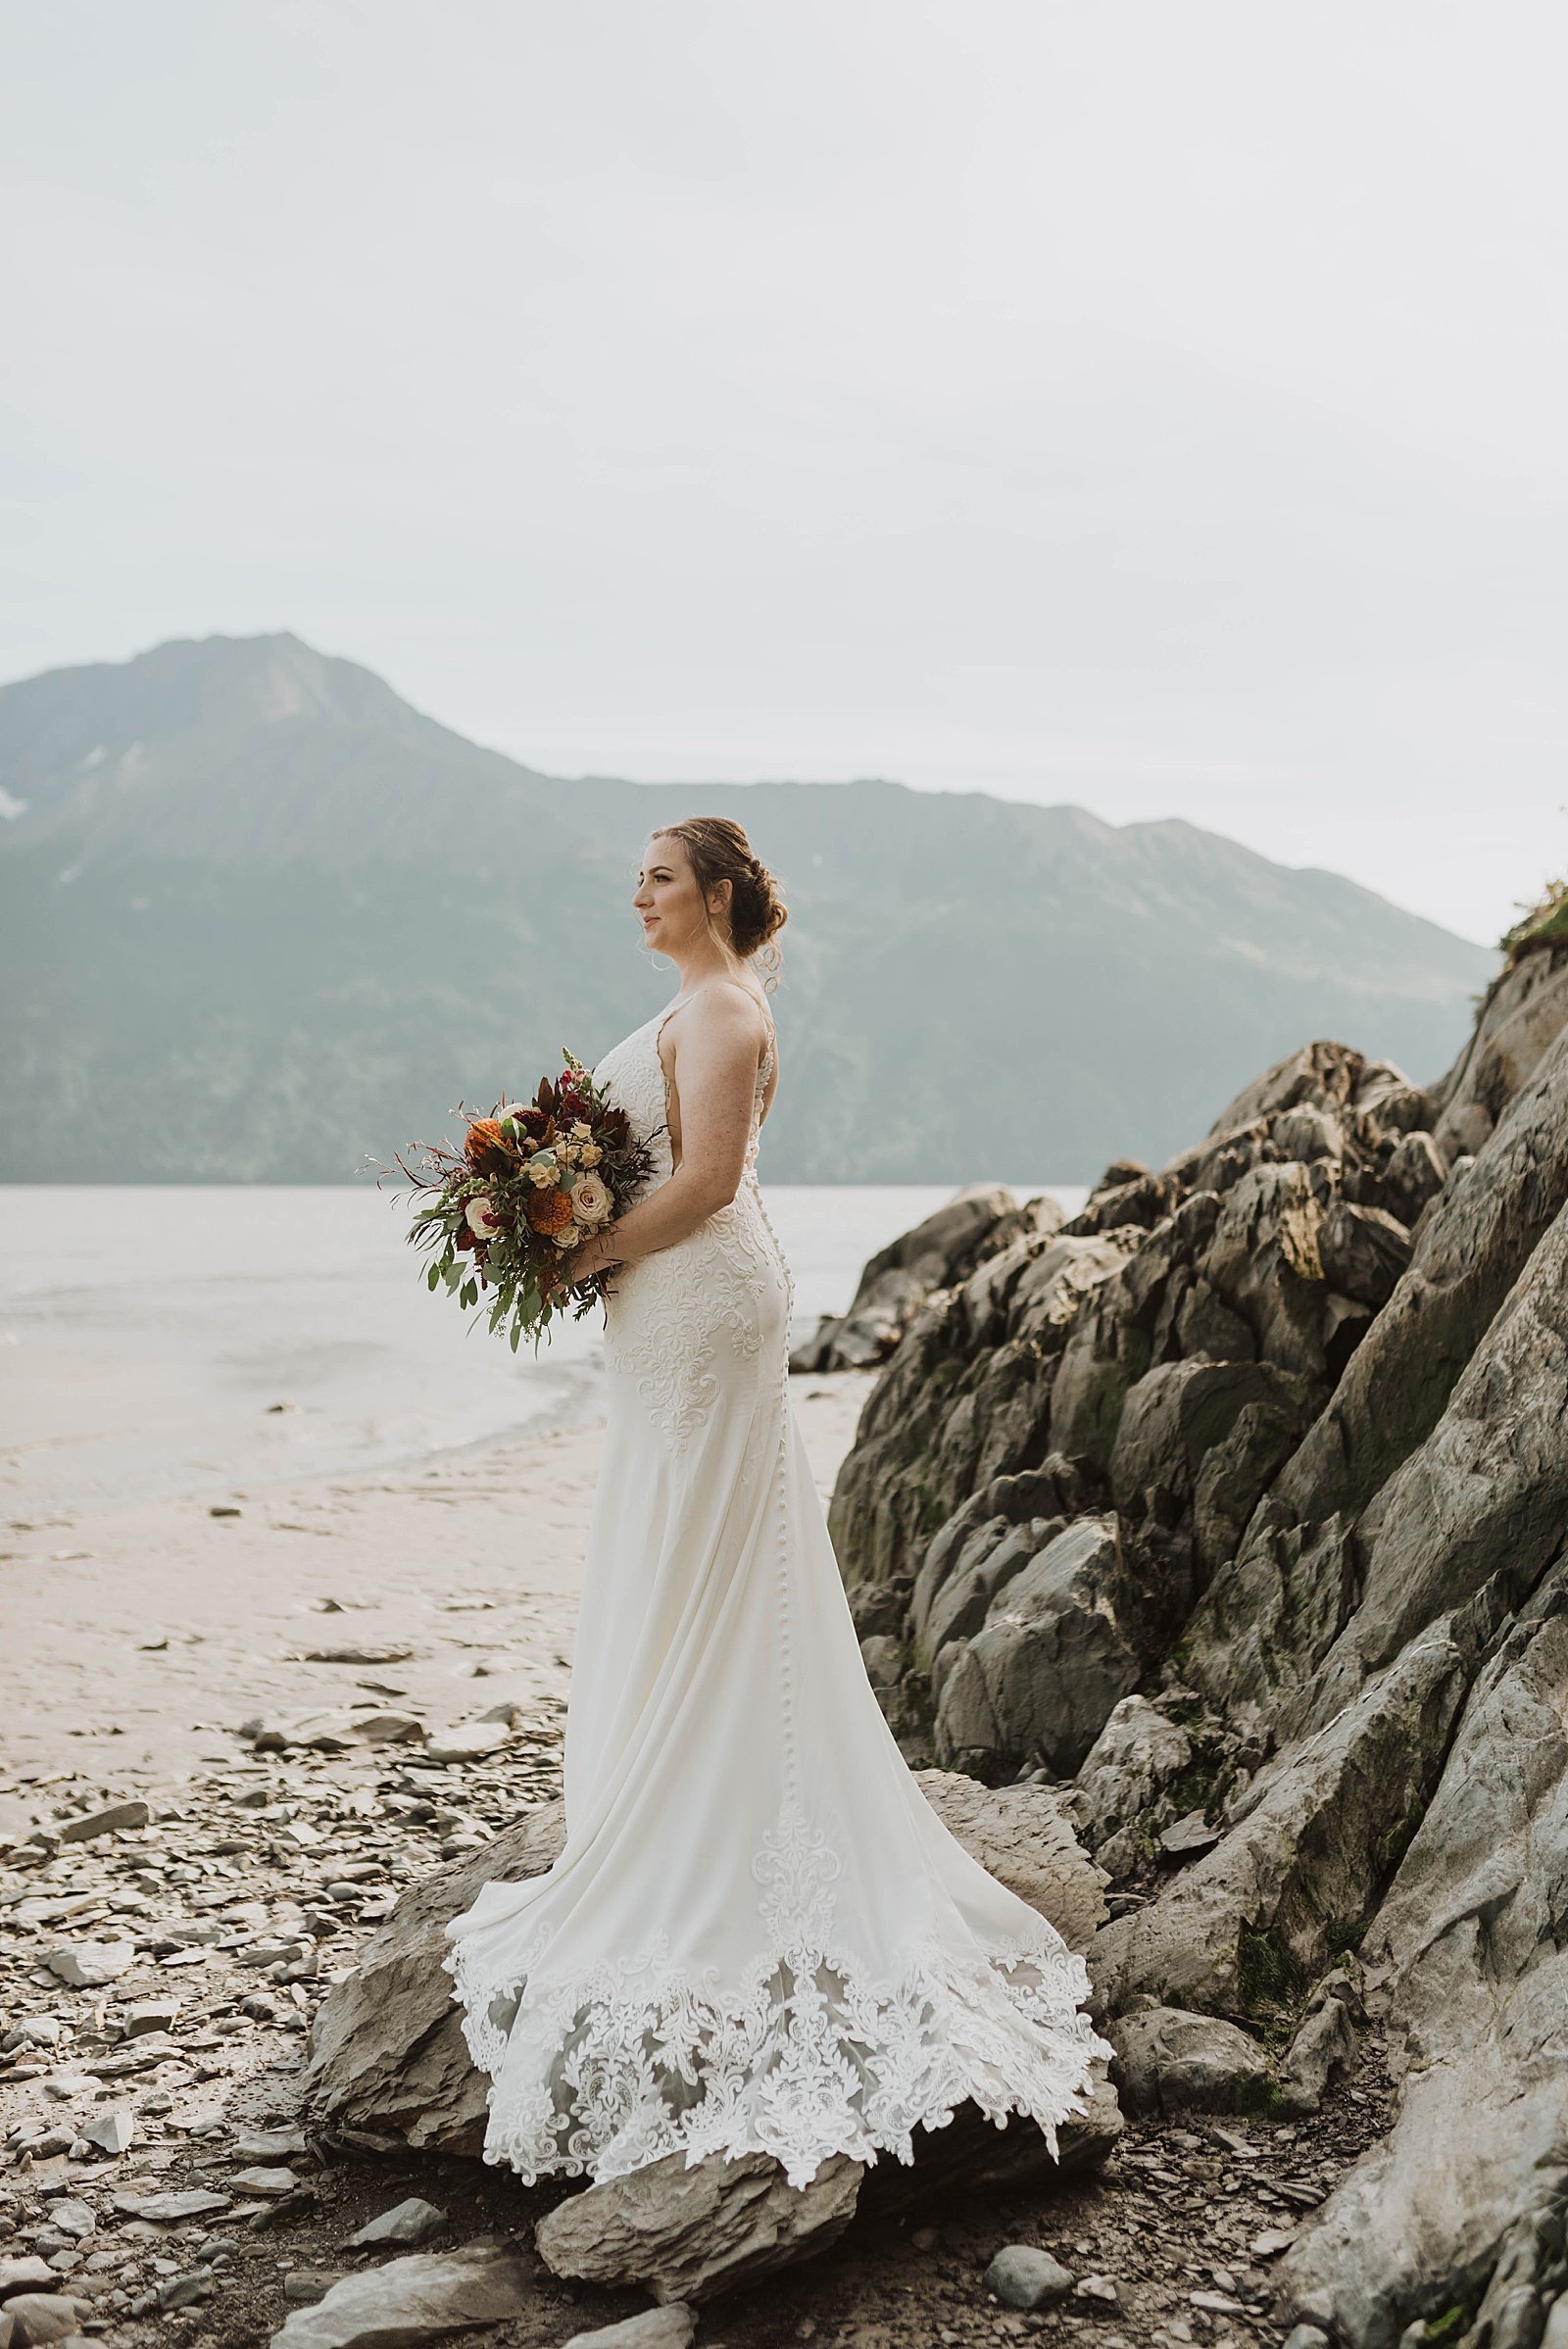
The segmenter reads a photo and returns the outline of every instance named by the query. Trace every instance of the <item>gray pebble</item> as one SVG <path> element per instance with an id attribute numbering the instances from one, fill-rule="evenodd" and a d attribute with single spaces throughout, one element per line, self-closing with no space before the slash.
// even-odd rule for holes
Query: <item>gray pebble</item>
<path id="1" fill-rule="evenodd" d="M 1046 2251 L 1034 2246 L 1012 2244 L 999 2251 L 984 2273 L 984 2286 L 1008 2308 L 1019 2310 L 1032 2310 L 1068 2293 L 1073 2287 L 1073 2276 Z"/>

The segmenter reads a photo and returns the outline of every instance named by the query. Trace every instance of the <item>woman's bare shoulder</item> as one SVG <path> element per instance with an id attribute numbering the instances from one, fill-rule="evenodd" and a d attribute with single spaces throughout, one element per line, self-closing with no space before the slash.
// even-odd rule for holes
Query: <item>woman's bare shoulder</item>
<path id="1" fill-rule="evenodd" d="M 669 1022 L 672 1030 L 684 1014 L 692 1027 L 700 1027 L 704 1034 L 721 1038 L 726 1036 L 770 1042 L 773 1027 L 759 995 L 741 982 L 719 975 L 702 982 Z"/>

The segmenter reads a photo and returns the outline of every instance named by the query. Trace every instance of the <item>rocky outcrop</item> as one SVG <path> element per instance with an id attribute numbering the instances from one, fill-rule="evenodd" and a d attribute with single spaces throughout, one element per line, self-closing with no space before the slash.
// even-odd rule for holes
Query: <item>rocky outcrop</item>
<path id="1" fill-rule="evenodd" d="M 1453 1071 L 1429 1089 L 1333 1043 L 1308 1047 L 1239 1095 L 1200 1144 L 1157 1171 L 1118 1164 L 1060 1232 L 1020 1236 L 916 1314 L 867 1400 L 830 1518 L 857 1612 L 882 1600 L 883 1696 L 904 1737 L 991 1781 L 1054 1782 L 1115 1893 L 1091 1953 L 1098 2020 L 1116 2044 L 1123 2092 L 1141 2108 L 1311 2112 L 1375 2032 L 1399 2083 L 1394 2128 L 1301 2229 L 1280 2268 L 1279 2315 L 1311 2321 L 1347 2349 L 1393 2349 L 1415 2322 L 1442 2319 L 1446 2341 L 1535 2349 L 1568 2272 L 1568 946 L 1546 940 L 1502 972 Z"/>
<path id="2" fill-rule="evenodd" d="M 929 1296 L 967 1278 L 977 1267 L 1025 1232 L 1048 1233 L 1059 1225 L 1062 1213 L 1054 1200 L 1042 1195 L 1020 1205 L 1003 1185 L 976 1184 L 961 1188 L 936 1212 L 867 1261 L 849 1310 L 843 1316 L 822 1315 L 816 1333 L 791 1354 L 792 1370 L 813 1372 L 868 1367 L 886 1358 Z"/>

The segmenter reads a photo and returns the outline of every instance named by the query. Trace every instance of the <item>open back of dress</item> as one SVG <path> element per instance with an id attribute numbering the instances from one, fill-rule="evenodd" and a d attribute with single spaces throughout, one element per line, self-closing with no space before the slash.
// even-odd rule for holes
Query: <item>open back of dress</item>
<path id="1" fill-rule="evenodd" d="M 773 2154 L 804 2186 L 829 2154 L 911 2156 L 911 2131 L 944 2125 L 967 2099 L 1001 2122 L 1011 2109 L 1030 2112 L 1054 2145 L 1056 2123 L 1085 2108 L 1092 2059 L 1111 2052 L 1082 2012 L 1088 1971 L 1053 1927 L 973 1859 L 935 1816 L 899 1750 L 869 1684 L 787 1381 L 793 1281 L 764 1208 L 755 1163 L 771 1046 L 759 1072 L 744 1177 L 736 1197 L 681 1244 L 617 1269 L 606 1305 L 607 1427 L 589 1533 L 565 1742 L 566 1843 L 548 1874 L 518 1884 L 492 1883 L 447 1931 L 468 2049 L 492 2080 L 484 2156 L 532 2178 L 555 2172 L 610 2178 L 667 2156 Z M 671 1171 L 659 1038 L 667 1009 L 614 1047 L 594 1070 Z"/>

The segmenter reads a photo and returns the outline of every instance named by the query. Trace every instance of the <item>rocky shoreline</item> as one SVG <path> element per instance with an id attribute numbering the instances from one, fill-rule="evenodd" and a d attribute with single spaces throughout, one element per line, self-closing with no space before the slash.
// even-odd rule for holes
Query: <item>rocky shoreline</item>
<path id="1" fill-rule="evenodd" d="M 559 1699 L 535 1691 L 465 1756 L 384 1716 L 253 1723 L 247 1744 L 144 1816 L 103 1816 L 103 1784 L 57 1787 L 52 1817 L 7 1850 L 0 1893 L 15 1958 L 0 2067 L 7 2166 L 0 2203 L 0 2345 L 66 2338 L 337 2349 L 473 2334 L 511 2349 L 611 2334 L 629 2349 L 847 2341 L 881 2349 L 951 2349 L 1034 2333 L 1103 2345 L 1288 2342 L 1291 2349 L 1568 2349 L 1568 948 L 1547 942 L 1509 960 L 1449 1077 L 1427 1090 L 1337 1044 L 1314 1044 L 1248 1088 L 1199 1146 L 1164 1168 L 1111 1167 L 1076 1219 L 978 1185 L 869 1266 L 853 1309 L 802 1351 L 800 1370 L 878 1364 L 830 1512 L 870 1675 L 906 1754 L 958 1835 L 1086 1948 L 1112 2074 L 1054 2162 L 1036 2131 L 954 2123 L 904 2165 L 827 2165 L 806 2196 L 784 2196 L 765 2163 L 531 2191 L 472 2159 L 482 2099 L 433 1975 L 429 1936 L 484 1875 L 546 1867 L 559 1834 Z"/>

